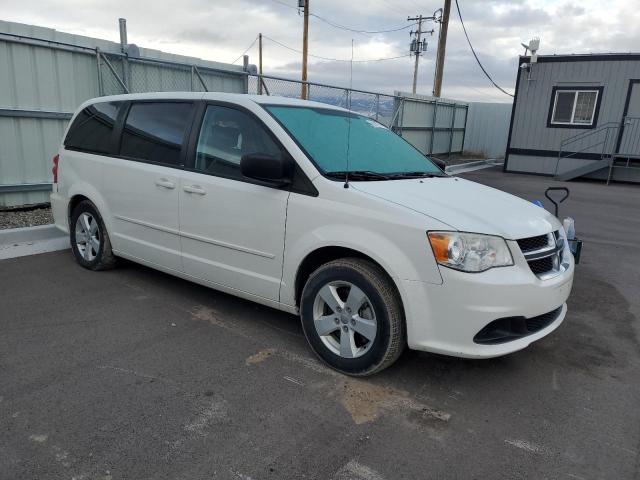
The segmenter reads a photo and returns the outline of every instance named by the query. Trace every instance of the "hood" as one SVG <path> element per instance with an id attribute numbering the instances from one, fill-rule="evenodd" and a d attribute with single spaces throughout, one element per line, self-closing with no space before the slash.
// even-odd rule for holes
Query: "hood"
<path id="1" fill-rule="evenodd" d="M 559 221 L 548 211 L 520 198 L 490 187 L 456 177 L 430 178 L 383 181 L 355 182 L 351 183 L 357 190 L 405 207 L 433 218 L 452 227 L 456 230 L 502 236 L 507 239 L 518 239 L 547 233 L 560 227 Z"/>

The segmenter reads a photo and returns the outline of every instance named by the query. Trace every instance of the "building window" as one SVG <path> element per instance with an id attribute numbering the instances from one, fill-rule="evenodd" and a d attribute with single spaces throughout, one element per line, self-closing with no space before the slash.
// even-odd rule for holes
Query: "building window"
<path id="1" fill-rule="evenodd" d="M 579 127 L 586 128 L 595 126 L 597 122 L 597 113 L 601 88 L 594 89 L 564 88 L 554 88 L 552 99 L 552 109 L 550 119 L 549 126 L 560 126 Z"/>

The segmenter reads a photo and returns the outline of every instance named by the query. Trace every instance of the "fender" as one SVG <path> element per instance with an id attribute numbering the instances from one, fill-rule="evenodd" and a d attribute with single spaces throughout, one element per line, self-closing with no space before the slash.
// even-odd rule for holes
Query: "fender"
<path id="1" fill-rule="evenodd" d="M 282 303 L 295 305 L 295 282 L 300 266 L 308 255 L 321 248 L 328 247 L 343 247 L 359 252 L 371 258 L 379 264 L 393 280 L 402 296 L 402 286 L 400 280 L 420 280 L 435 284 L 442 284 L 442 278 L 430 252 L 425 235 L 424 246 L 424 259 L 410 257 L 398 244 L 391 239 L 377 232 L 360 227 L 341 224 L 330 224 L 321 226 L 305 233 L 292 244 L 288 241 L 285 253 L 281 294 L 280 298 Z M 358 240 L 366 239 L 366 241 L 353 241 Z"/>

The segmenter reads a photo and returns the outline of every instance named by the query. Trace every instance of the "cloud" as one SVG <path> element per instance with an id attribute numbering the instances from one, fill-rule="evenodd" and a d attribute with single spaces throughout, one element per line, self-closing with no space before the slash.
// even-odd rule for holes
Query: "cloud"
<path id="1" fill-rule="evenodd" d="M 113 0 L 109 2 L 94 0 L 31 0 L 27 2 L 0 0 L 3 19 L 55 28 L 62 31 L 118 41 L 118 17 L 127 17 L 130 42 L 146 47 L 223 62 L 232 62 L 247 48 L 260 32 L 296 50 L 301 50 L 302 18 L 297 12 L 297 0 L 182 0 L 178 3 L 153 0 Z M 527 42 L 533 35 L 541 38 L 541 54 L 634 51 L 640 44 L 640 11 L 635 0 L 464 0 L 460 6 L 467 30 L 480 59 L 495 81 L 509 91 L 513 91 L 518 65 L 517 57 L 524 51 L 519 42 Z M 312 17 L 310 23 L 310 53 L 337 59 L 350 59 L 353 38 L 355 59 L 370 59 L 408 54 L 409 29 L 381 34 L 361 34 L 342 30 Z M 406 17 L 418 14 L 430 15 L 437 4 L 427 8 L 419 2 L 399 2 L 392 0 L 367 0 L 359 2 L 346 2 L 342 0 L 322 0 L 311 4 L 314 13 L 335 23 L 363 30 L 376 30 L 407 25 Z M 511 99 L 493 87 L 480 70 L 467 44 L 453 3 L 447 45 L 443 90 L 445 96 L 469 100 L 506 101 Z M 353 86 L 361 89 L 386 92 L 410 89 L 413 71 L 413 57 L 382 62 L 353 63 Z M 266 73 L 294 78 L 300 78 L 300 54 L 264 39 L 264 69 Z M 313 81 L 347 86 L 350 82 L 349 62 L 329 62 L 310 58 L 309 78 Z M 432 37 L 427 37 L 430 50 L 421 58 L 418 82 L 419 93 L 431 93 L 438 26 L 427 22 L 424 28 L 437 30 Z M 257 61 L 256 45 L 248 53 L 253 64 Z"/>

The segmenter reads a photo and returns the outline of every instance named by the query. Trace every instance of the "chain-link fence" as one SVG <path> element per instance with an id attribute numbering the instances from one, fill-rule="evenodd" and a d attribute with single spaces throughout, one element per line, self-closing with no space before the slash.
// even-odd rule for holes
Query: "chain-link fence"
<path id="1" fill-rule="evenodd" d="M 349 109 L 375 119 L 388 126 L 393 127 L 394 114 L 397 110 L 397 97 L 391 95 L 333 86 L 311 82 L 305 82 L 277 77 L 268 76 L 250 75 L 248 79 L 248 93 L 253 94 L 280 96 L 290 98 L 302 98 L 303 86 L 306 90 L 306 99 Z"/>
<path id="2" fill-rule="evenodd" d="M 443 100 L 437 98 L 416 96 L 407 94 L 393 95 L 288 79 L 263 75 L 249 75 L 248 80 L 248 93 L 252 94 L 281 96 L 291 98 L 302 98 L 304 87 L 307 99 L 349 109 L 379 121 L 406 139 L 422 152 L 428 154 L 449 156 L 453 153 L 460 153 L 463 149 L 468 107 L 466 103 Z"/>
<path id="3" fill-rule="evenodd" d="M 246 73 L 242 71 L 227 71 L 189 64 L 152 59 L 127 57 L 121 55 L 109 54 L 97 51 L 100 93 L 104 95 L 165 91 L 218 91 L 240 93 L 246 92 Z"/>
<path id="4" fill-rule="evenodd" d="M 307 99 L 349 109 L 381 122 L 406 139 L 425 154 L 448 156 L 462 151 L 467 117 L 467 104 L 409 95 L 392 95 L 312 82 L 306 82 L 273 76 L 249 74 L 245 72 L 228 72 L 181 63 L 104 53 L 97 51 L 99 70 L 101 95 L 124 93 L 163 91 L 215 91 L 244 93 L 304 99 L 303 88 Z"/>

